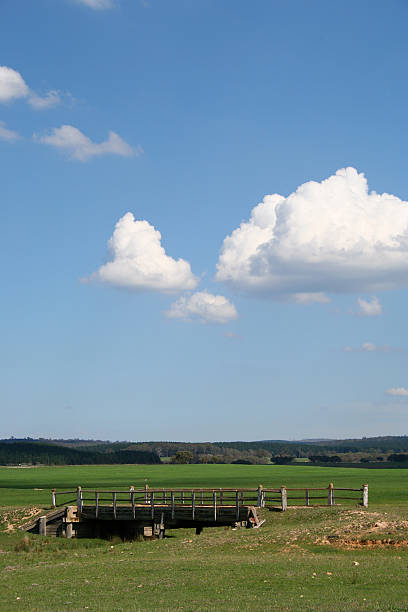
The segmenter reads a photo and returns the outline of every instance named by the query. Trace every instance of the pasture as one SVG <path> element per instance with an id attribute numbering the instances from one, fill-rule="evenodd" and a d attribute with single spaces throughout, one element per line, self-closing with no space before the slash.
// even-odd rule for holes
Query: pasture
<path id="1" fill-rule="evenodd" d="M 205 465 L 157 466 L 88 466 L 0 469 L 0 518 L 4 519 L 0 536 L 1 610 L 115 610 L 181 610 L 185 611 L 212 610 L 389 610 L 394 612 L 408 610 L 408 593 L 406 587 L 406 569 L 408 562 L 408 494 L 406 489 L 408 470 L 381 470 L 277 466 Z M 89 488 L 143 486 L 146 482 L 152 487 L 213 487 L 280 486 L 297 487 L 334 485 L 357 487 L 367 481 L 369 485 L 369 509 L 364 509 L 352 503 L 343 506 L 307 508 L 291 508 L 286 514 L 262 509 L 266 524 L 259 530 L 206 529 L 199 537 L 191 530 L 171 530 L 165 540 L 131 542 L 42 538 L 4 530 L 27 514 L 27 506 L 45 507 L 50 505 L 49 488 L 69 489 L 79 484 Z"/>
<path id="2" fill-rule="evenodd" d="M 151 487 L 255 487 L 261 484 L 265 487 L 279 487 L 283 485 L 290 487 L 326 487 L 331 481 L 338 487 L 358 487 L 368 482 L 370 505 L 408 502 L 408 495 L 406 488 L 408 469 L 364 469 L 300 466 L 243 465 L 133 465 L 59 466 L 31 468 L 0 468 L 0 485 L 1 505 L 18 505 L 41 504 L 48 505 L 50 501 L 50 491 L 54 486 L 58 489 L 71 489 L 79 485 L 85 488 L 127 488 L 133 484 L 136 488 L 143 487 L 146 483 Z"/>

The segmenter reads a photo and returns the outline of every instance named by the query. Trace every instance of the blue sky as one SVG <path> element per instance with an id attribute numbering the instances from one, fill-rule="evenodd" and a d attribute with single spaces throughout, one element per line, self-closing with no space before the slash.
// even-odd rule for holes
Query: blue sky
<path id="1" fill-rule="evenodd" d="M 407 433 L 408 390 L 406 320 L 408 275 L 407 80 L 408 41 L 406 35 L 407 4 L 403 0 L 330 3 L 318 0 L 142 0 L 3 0 L 0 7 L 0 157 L 2 250 L 1 384 L 2 436 L 87 437 L 140 440 L 212 440 L 335 437 Z"/>

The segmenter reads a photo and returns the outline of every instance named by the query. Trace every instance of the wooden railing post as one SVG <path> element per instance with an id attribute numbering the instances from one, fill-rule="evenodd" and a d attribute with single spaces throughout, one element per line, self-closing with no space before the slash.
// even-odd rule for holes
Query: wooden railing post
<path id="1" fill-rule="evenodd" d="M 193 490 L 192 495 L 192 519 L 194 522 L 195 518 L 195 493 Z"/>
<path id="2" fill-rule="evenodd" d="M 44 536 L 48 535 L 47 534 L 47 530 L 46 525 L 47 518 L 46 516 L 43 516 L 39 517 L 39 535 Z"/>
<path id="3" fill-rule="evenodd" d="M 309 496 L 309 490 L 307 489 L 305 489 L 305 502 L 306 506 L 309 506 L 310 505 Z"/>
<path id="4" fill-rule="evenodd" d="M 214 521 L 217 521 L 217 496 L 216 491 L 213 491 L 213 499 L 214 517 Z"/>
<path id="5" fill-rule="evenodd" d="M 240 492 L 236 491 L 235 496 L 236 514 L 236 521 L 238 522 L 240 517 L 239 504 L 239 493 Z"/>
<path id="6" fill-rule="evenodd" d="M 333 506 L 335 502 L 334 499 L 334 487 L 333 483 L 329 483 L 328 492 L 328 504 L 329 506 Z"/>
<path id="7" fill-rule="evenodd" d="M 363 486 L 362 493 L 362 503 L 363 507 L 368 507 L 368 484 L 364 484 Z"/>
<path id="8" fill-rule="evenodd" d="M 263 507 L 263 487 L 261 484 L 258 486 L 257 495 L 257 507 Z"/>
<path id="9" fill-rule="evenodd" d="M 149 503 L 148 502 L 148 488 L 149 490 L 148 484 L 145 484 L 145 504 Z"/>
<path id="10" fill-rule="evenodd" d="M 131 486 L 130 489 L 130 499 L 132 511 L 132 515 L 134 519 L 135 517 L 135 507 L 134 490 L 134 486 Z"/>
<path id="11" fill-rule="evenodd" d="M 152 521 L 154 518 L 154 491 L 151 491 L 150 495 L 150 499 L 151 513 Z"/>
<path id="12" fill-rule="evenodd" d="M 83 501 L 82 490 L 81 486 L 78 486 L 77 489 L 77 503 L 78 511 L 80 512 L 82 511 Z"/>
<path id="13" fill-rule="evenodd" d="M 287 509 L 287 491 L 285 486 L 282 486 L 280 490 L 281 494 L 281 501 L 282 511 L 286 511 Z"/>
<path id="14" fill-rule="evenodd" d="M 99 492 L 97 491 L 95 491 L 95 516 L 96 520 L 98 518 L 99 508 Z"/>
<path id="15" fill-rule="evenodd" d="M 116 519 L 117 515 L 117 511 L 116 496 L 116 492 L 113 492 L 113 509 L 114 519 Z"/>
<path id="16" fill-rule="evenodd" d="M 175 496 L 174 491 L 171 491 L 171 516 L 173 520 L 175 517 Z"/>

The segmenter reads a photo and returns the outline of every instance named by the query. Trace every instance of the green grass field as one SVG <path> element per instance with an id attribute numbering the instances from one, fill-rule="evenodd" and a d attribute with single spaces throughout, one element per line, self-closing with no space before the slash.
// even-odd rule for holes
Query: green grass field
<path id="1" fill-rule="evenodd" d="M 75 489 L 78 484 L 85 488 L 127 488 L 131 485 L 143 488 L 146 482 L 151 487 L 257 487 L 260 483 L 265 487 L 279 487 L 283 485 L 290 487 L 304 487 L 308 486 L 325 487 L 332 481 L 336 486 L 358 488 L 364 483 L 369 483 L 370 503 L 377 504 L 408 502 L 406 487 L 408 479 L 408 469 L 382 469 L 384 470 L 301 466 L 245 465 L 159 465 L 155 466 L 133 465 L 42 467 L 34 468 L 0 468 L 0 485 L 1 505 L 9 505 L 50 504 L 50 490 L 54 487 L 61 490 Z"/>
<path id="2" fill-rule="evenodd" d="M 0 536 L 0 610 L 70 610 L 117 611 L 140 610 L 170 611 L 255 610 L 355 610 L 408 611 L 408 590 L 406 586 L 408 559 L 408 470 L 378 470 L 279 466 L 200 465 L 182 466 L 165 465 L 159 466 L 86 466 L 21 469 L 0 468 L 0 516 L 3 520 Z M 92 540 L 70 540 L 25 536 L 17 531 L 4 531 L 12 518 L 16 522 L 24 516 L 28 506 L 44 507 L 50 504 L 49 488 L 101 487 L 111 488 L 144 486 L 146 481 L 152 487 L 169 486 L 188 487 L 211 486 L 254 487 L 261 483 L 265 486 L 327 486 L 330 481 L 339 486 L 358 487 L 366 481 L 369 485 L 370 508 L 364 509 L 352 502 L 337 507 L 293 508 L 284 513 L 263 509 L 264 526 L 257 530 L 207 529 L 198 537 L 193 530 L 172 530 L 164 541 L 131 542 Z"/>

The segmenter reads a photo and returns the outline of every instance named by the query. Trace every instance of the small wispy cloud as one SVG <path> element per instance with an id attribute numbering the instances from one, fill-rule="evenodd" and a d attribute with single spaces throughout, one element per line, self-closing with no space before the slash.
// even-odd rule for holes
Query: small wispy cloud
<path id="1" fill-rule="evenodd" d="M 386 393 L 388 395 L 395 396 L 404 397 L 408 396 L 408 389 L 404 387 L 395 387 L 387 390 Z"/>
<path id="2" fill-rule="evenodd" d="M 235 307 L 225 296 L 219 295 L 214 295 L 205 291 L 201 291 L 188 296 L 183 296 L 171 305 L 169 310 L 165 313 L 167 317 L 187 320 L 194 319 L 198 319 L 202 322 L 224 324 L 237 318 L 238 314 Z"/>
<path id="3" fill-rule="evenodd" d="M 61 103 L 61 97 L 58 91 L 50 91 L 42 97 L 35 94 L 31 95 L 28 101 L 33 108 L 37 110 L 43 110 L 57 106 Z"/>
<path id="4" fill-rule="evenodd" d="M 92 9 L 99 10 L 103 10 L 110 9 L 114 7 L 115 3 L 113 0 L 74 0 L 77 2 L 76 3 L 84 5 Z"/>
<path id="5" fill-rule="evenodd" d="M 111 130 L 107 140 L 99 143 L 94 142 L 79 130 L 73 126 L 67 125 L 63 125 L 59 128 L 54 128 L 48 135 L 40 136 L 34 134 L 33 139 L 41 143 L 46 144 L 68 153 L 71 158 L 84 162 L 94 157 L 111 154 L 127 157 L 134 155 L 138 156 L 143 153 L 143 149 L 139 145 L 135 150 L 118 135 Z"/>
<path id="6" fill-rule="evenodd" d="M 43 96 L 39 95 L 28 86 L 22 76 L 18 71 L 6 66 L 0 66 L 0 103 L 9 103 L 19 99 L 24 99 L 36 110 L 41 110 L 54 107 L 61 103 L 61 97 L 58 91 L 52 90 L 48 92 Z"/>
<path id="7" fill-rule="evenodd" d="M 235 340 L 240 339 L 239 333 L 238 335 L 237 333 L 230 331 L 225 331 L 223 335 L 224 337 L 231 340 Z"/>
<path id="8" fill-rule="evenodd" d="M 2 121 L 0 121 L 0 140 L 2 140 L 8 142 L 14 142 L 19 139 L 20 139 L 20 136 L 16 131 L 6 128 L 6 124 Z"/>
<path id="9" fill-rule="evenodd" d="M 344 352 L 378 352 L 385 353 L 398 352 L 402 349 L 388 345 L 377 345 L 371 342 L 366 342 L 357 347 L 347 346 L 343 348 Z"/>
<path id="10" fill-rule="evenodd" d="M 378 316 L 382 314 L 383 310 L 381 304 L 376 296 L 372 296 L 371 300 L 364 300 L 363 298 L 359 297 L 357 301 L 359 306 L 359 310 L 357 314 L 360 316 L 370 317 L 374 316 Z"/>
<path id="11" fill-rule="evenodd" d="M 321 292 L 313 292 L 309 293 L 297 293 L 292 296 L 292 301 L 299 304 L 325 303 L 331 302 L 331 300 L 325 293 Z"/>

